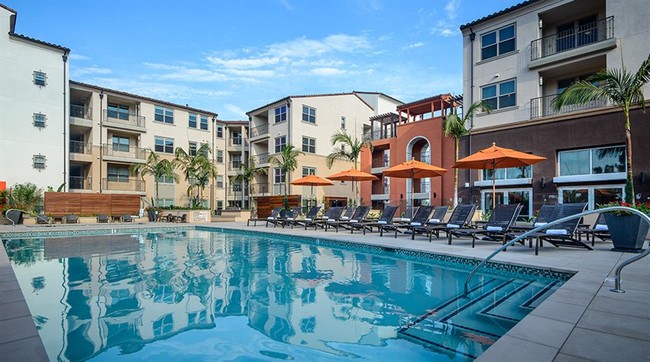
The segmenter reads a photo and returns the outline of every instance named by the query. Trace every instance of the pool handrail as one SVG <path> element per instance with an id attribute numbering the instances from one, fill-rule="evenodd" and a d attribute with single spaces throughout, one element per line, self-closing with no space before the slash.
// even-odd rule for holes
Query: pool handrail
<path id="1" fill-rule="evenodd" d="M 640 216 L 642 220 L 650 224 L 650 217 L 646 214 L 638 210 L 629 207 L 621 206 L 613 206 L 584 212 L 572 215 L 549 222 L 547 224 L 536 227 L 520 235 L 503 245 L 487 257 L 469 273 L 464 283 L 464 289 L 463 296 L 467 297 L 469 293 L 469 283 L 478 270 L 486 264 L 490 260 L 499 253 L 515 243 L 526 238 L 530 235 L 549 228 L 550 227 L 576 218 L 580 218 L 587 215 L 603 213 L 614 211 L 623 211 L 632 213 Z M 622 262 L 615 268 L 615 287 L 610 291 L 620 293 L 626 292 L 621 289 L 621 273 L 623 268 L 628 265 L 647 256 L 650 252 L 650 246 L 644 252 Z"/>

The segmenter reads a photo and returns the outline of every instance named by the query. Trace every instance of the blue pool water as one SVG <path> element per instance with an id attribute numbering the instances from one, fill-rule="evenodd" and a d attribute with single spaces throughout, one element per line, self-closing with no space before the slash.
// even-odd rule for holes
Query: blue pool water
<path id="1" fill-rule="evenodd" d="M 138 234 L 53 238 L 15 239 L 6 241 L 5 246 L 39 332 L 51 360 L 91 360 L 256 361 L 294 360 L 299 361 L 381 361 L 428 361 L 471 360 L 479 355 L 556 289 L 569 276 L 550 273 L 514 273 L 508 270 L 487 270 L 473 280 L 471 298 L 459 298 L 470 266 L 458 261 L 411 255 L 373 248 L 356 248 L 329 242 L 247 233 L 189 230 Z"/>

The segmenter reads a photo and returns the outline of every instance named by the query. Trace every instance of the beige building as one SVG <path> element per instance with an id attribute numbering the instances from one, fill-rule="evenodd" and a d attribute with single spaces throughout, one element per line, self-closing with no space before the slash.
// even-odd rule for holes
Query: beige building
<path id="1" fill-rule="evenodd" d="M 369 125 L 369 118 L 376 115 L 393 111 L 401 102 L 382 93 L 366 92 L 352 92 L 348 93 L 289 96 L 260 107 L 247 113 L 250 123 L 250 155 L 258 167 L 264 167 L 268 170 L 267 175 L 258 175 L 252 183 L 252 196 L 262 196 L 283 195 L 285 184 L 308 174 L 314 174 L 323 177 L 354 167 L 350 162 L 336 161 L 330 170 L 326 166 L 326 156 L 342 145 L 332 145 L 330 140 L 332 135 L 338 131 L 344 131 L 353 136 L 362 139 L 365 126 Z M 335 182 L 334 186 L 313 188 L 313 195 L 310 187 L 296 186 L 289 185 L 289 193 L 302 195 L 303 205 L 307 205 L 307 200 L 315 197 L 319 204 L 323 202 L 325 196 L 349 199 L 353 197 L 351 182 Z M 280 153 L 284 145 L 292 145 L 304 153 L 298 158 L 298 167 L 292 174 L 284 175 L 279 168 L 272 166 L 269 162 L 269 157 Z M 361 200 L 368 205 L 371 200 Z"/>
<path id="2" fill-rule="evenodd" d="M 145 162 L 151 149 L 168 160 L 173 159 L 176 148 L 180 147 L 190 154 L 194 154 L 204 144 L 210 145 L 213 151 L 211 156 L 217 168 L 218 175 L 212 184 L 207 185 L 204 191 L 204 204 L 212 209 L 219 209 L 228 205 L 228 197 L 234 199 L 235 195 L 229 191 L 229 177 L 241 172 L 233 169 L 245 153 L 246 122 L 226 122 L 218 120 L 216 113 L 88 84 L 70 81 L 70 94 L 69 191 L 74 192 L 125 193 L 138 194 L 150 201 L 154 194 L 154 176 L 146 176 L 144 180 L 139 176 L 133 176 L 128 172 L 131 165 Z M 158 201 L 161 206 L 182 206 L 190 204 L 187 194 L 188 183 L 177 169 L 179 176 L 178 183 L 166 178 L 160 179 Z"/>

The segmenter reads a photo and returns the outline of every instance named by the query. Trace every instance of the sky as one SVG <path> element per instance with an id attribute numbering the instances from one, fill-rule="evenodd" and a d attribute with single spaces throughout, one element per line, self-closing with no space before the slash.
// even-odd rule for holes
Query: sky
<path id="1" fill-rule="evenodd" d="M 462 94 L 462 39 L 459 26 L 516 4 L 517 0 L 236 0 L 0 0 L 5 5 L 19 12 L 15 32 L 70 48 L 70 79 L 219 113 L 221 120 L 247 120 L 246 112 L 290 95 L 336 93 L 356 91 L 381 92 L 405 102 L 410 102 L 442 93 Z"/>

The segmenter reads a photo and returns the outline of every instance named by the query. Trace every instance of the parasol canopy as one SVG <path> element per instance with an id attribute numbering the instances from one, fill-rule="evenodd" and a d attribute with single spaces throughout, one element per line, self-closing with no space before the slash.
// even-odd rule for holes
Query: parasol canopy
<path id="1" fill-rule="evenodd" d="M 416 160 L 410 160 L 391 167 L 383 171 L 384 176 L 401 178 L 418 179 L 442 176 L 447 170 L 439 167 Z M 413 190 L 414 185 L 411 182 L 411 206 L 414 205 L 413 199 L 414 195 Z"/>

